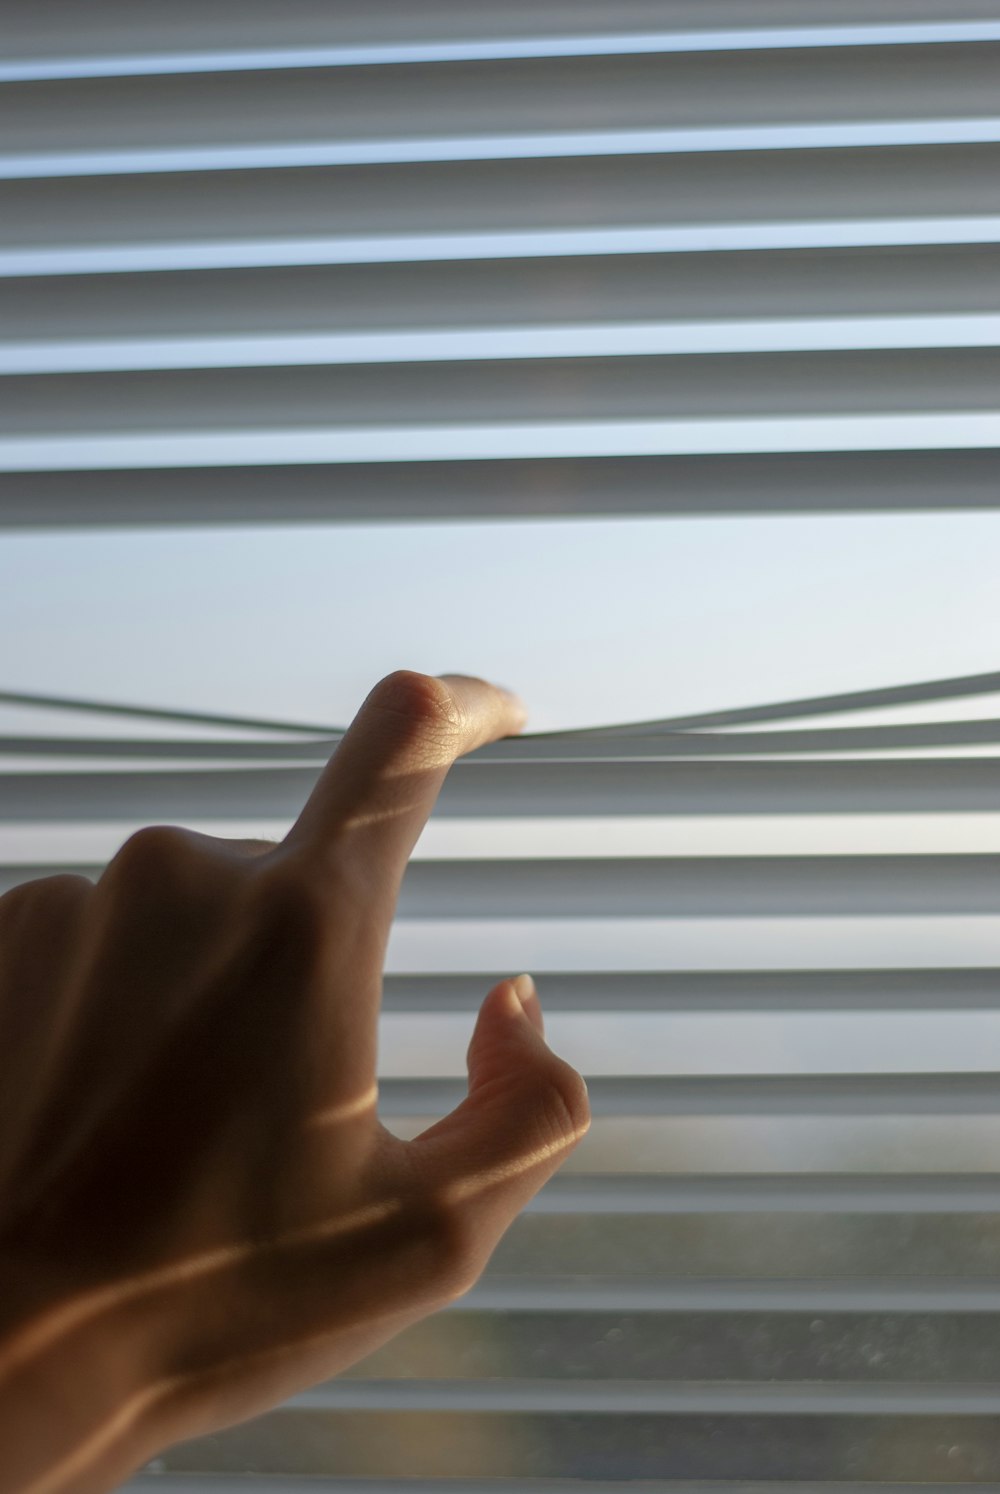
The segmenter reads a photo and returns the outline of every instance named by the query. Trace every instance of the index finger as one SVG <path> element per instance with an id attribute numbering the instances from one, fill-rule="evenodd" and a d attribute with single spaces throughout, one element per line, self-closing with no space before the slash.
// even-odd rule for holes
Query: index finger
<path id="1" fill-rule="evenodd" d="M 344 856 L 384 894 L 390 919 L 409 857 L 430 815 L 448 771 L 457 758 L 485 744 L 519 732 L 528 718 L 524 703 L 512 692 L 478 677 L 450 673 L 435 677 L 401 669 L 382 679 L 369 694 L 320 777 L 300 815 L 281 845 L 321 874 L 324 867 L 343 866 Z"/>

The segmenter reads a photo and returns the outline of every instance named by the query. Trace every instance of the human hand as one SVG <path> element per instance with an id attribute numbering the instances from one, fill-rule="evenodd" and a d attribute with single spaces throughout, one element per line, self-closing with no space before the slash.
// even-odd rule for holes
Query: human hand
<path id="1" fill-rule="evenodd" d="M 469 1097 L 411 1143 L 398 1140 L 377 1120 L 377 1023 L 385 949 L 406 864 L 454 758 L 523 727 L 525 714 L 515 698 L 475 677 L 396 672 L 375 686 L 325 769 L 294 827 L 280 845 L 224 840 L 162 825 L 136 832 L 96 882 L 65 875 L 29 882 L 0 897 L 0 1490 L 14 1494 L 99 1494 L 171 1443 L 243 1420 L 346 1367 L 472 1287 L 506 1228 L 589 1128 L 585 1082 L 546 1046 L 538 997 L 503 980 L 484 999 L 468 1051 Z"/>

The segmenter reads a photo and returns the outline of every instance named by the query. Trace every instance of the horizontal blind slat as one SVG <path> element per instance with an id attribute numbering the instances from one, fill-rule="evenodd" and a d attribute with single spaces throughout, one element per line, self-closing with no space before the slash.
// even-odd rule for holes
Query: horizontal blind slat
<path id="1" fill-rule="evenodd" d="M 317 148 L 324 162 L 436 158 L 488 153 L 518 156 L 582 134 L 581 155 L 624 131 L 626 149 L 633 148 L 632 132 L 652 131 L 647 149 L 755 149 L 769 138 L 779 145 L 808 145 L 822 122 L 818 141 L 831 146 L 870 139 L 887 144 L 884 121 L 892 121 L 889 133 L 931 144 L 977 129 L 1000 108 L 994 43 L 983 41 L 898 48 L 886 70 L 883 47 L 815 48 L 589 56 L 399 63 L 386 67 L 200 72 L 133 78 L 70 79 L 9 85 L 0 99 L 4 146 L 0 172 L 22 174 L 143 170 L 316 163 Z M 995 139 L 999 118 L 985 137 Z"/>
<path id="2" fill-rule="evenodd" d="M 962 217 L 981 219 L 997 210 L 997 144 L 980 144 L 666 155 L 384 165 L 199 173 L 7 182 L 1 188 L 0 270 L 33 275 L 61 265 L 62 272 L 114 265 L 114 254 L 134 249 L 136 267 L 159 268 L 198 268 L 197 245 L 202 244 L 203 264 L 325 263 L 332 257 L 353 261 L 505 257 L 505 241 L 516 244 L 518 256 L 530 251 L 530 240 L 510 240 L 512 234 L 543 233 L 535 253 L 635 252 L 634 225 L 654 222 L 647 231 L 677 248 L 710 249 L 713 231 L 725 245 L 753 248 L 754 233 L 772 231 L 761 247 L 796 247 L 796 226 L 805 244 L 837 244 L 834 225 L 844 222 L 845 244 L 858 243 L 857 224 L 881 223 L 885 242 L 963 242 Z M 600 250 L 579 235 L 596 230 L 603 234 Z M 293 247 L 306 236 L 312 247 L 312 260 Z M 885 239 L 891 222 L 899 223 L 899 236 Z"/>
<path id="3" fill-rule="evenodd" d="M 915 723 L 887 726 L 803 729 L 741 733 L 682 731 L 651 725 L 632 736 L 614 728 L 594 738 L 588 755 L 599 759 L 601 743 L 630 760 L 681 758 L 749 758 L 784 753 L 825 753 L 877 749 L 1000 744 L 1000 717 L 977 720 Z M 336 749 L 341 736 L 319 737 L 314 740 L 225 740 L 203 741 L 152 738 L 0 735 L 0 756 L 38 759 L 95 758 L 109 760 L 175 759 L 178 763 L 222 761 L 227 766 L 256 761 L 323 764 Z M 519 759 L 527 766 L 548 743 L 519 738 L 525 745 Z M 559 753 L 551 755 L 561 761 L 574 759 L 574 741 L 567 736 Z M 0 692 L 0 704 L 5 703 L 6 692 Z"/>
<path id="4" fill-rule="evenodd" d="M 586 1331 L 601 1332 L 600 1316 L 634 1314 L 653 1319 L 657 1328 L 679 1335 L 678 1315 L 698 1314 L 702 1319 L 736 1319 L 736 1315 L 836 1314 L 873 1315 L 889 1318 L 896 1333 L 913 1325 L 892 1320 L 897 1314 L 919 1318 L 922 1330 L 929 1320 L 951 1320 L 964 1314 L 989 1315 L 993 1334 L 1000 1328 L 1000 1288 L 989 1278 L 978 1282 L 907 1279 L 894 1281 L 775 1281 L 743 1279 L 736 1281 L 687 1279 L 659 1282 L 654 1279 L 608 1281 L 600 1278 L 566 1281 L 542 1278 L 535 1280 L 516 1278 L 481 1282 L 448 1311 L 450 1317 L 476 1320 L 484 1335 L 502 1333 L 512 1315 L 525 1320 L 528 1335 L 541 1315 L 572 1315 Z M 474 1378 L 455 1375 L 456 1384 L 469 1384 Z M 714 1329 L 739 1327 L 737 1323 L 716 1324 Z M 566 1374 L 568 1382 L 586 1378 Z M 680 1365 L 675 1362 L 676 1378 L 681 1379 Z M 828 1374 L 806 1378 L 837 1378 Z"/>
<path id="5" fill-rule="evenodd" d="M 464 460 L 472 449 L 487 457 L 596 456 L 847 450 L 891 450 L 903 445 L 915 450 L 975 449 L 995 444 L 1000 436 L 1000 414 L 991 410 L 931 411 L 921 414 L 898 413 L 731 417 L 718 419 L 567 420 L 541 424 L 525 420 L 508 423 L 314 428 L 305 432 L 292 428 L 164 431 L 151 434 L 41 434 L 0 439 L 0 465 L 8 472 L 123 469 L 137 467 L 235 466 L 250 460 L 263 467 L 300 463 L 330 465 L 390 459 L 401 462 Z"/>
<path id="6" fill-rule="evenodd" d="M 587 260 L 533 259 L 513 269 L 509 262 L 487 260 L 452 263 L 304 266 L 210 272 L 0 280 L 0 309 L 5 339 L 35 343 L 56 339 L 189 337 L 305 332 L 394 332 L 469 328 L 483 333 L 493 327 L 571 325 L 599 329 L 610 323 L 743 319 L 953 314 L 987 311 L 994 307 L 999 252 L 992 245 L 945 245 L 764 252 L 738 255 L 612 256 Z"/>
<path id="7" fill-rule="evenodd" d="M 594 1116 L 742 1115 L 781 1116 L 896 1115 L 989 1115 L 1000 1113 L 1000 1077 L 994 1074 L 947 1073 L 935 1074 L 771 1076 L 701 1076 L 694 1078 L 667 1076 L 592 1076 L 588 1084 Z M 463 1100 L 466 1088 L 460 1080 L 382 1080 L 379 1105 L 385 1116 L 442 1116 Z"/>
<path id="8" fill-rule="evenodd" d="M 585 1311 L 610 1310 L 614 1293 L 648 1292 L 643 1311 L 687 1312 L 679 1291 L 686 1285 L 692 1289 L 691 1313 L 703 1299 L 715 1313 L 728 1297 L 735 1306 L 743 1290 L 760 1292 L 759 1307 L 778 1311 L 798 1294 L 803 1312 L 826 1295 L 831 1311 L 889 1310 L 910 1301 L 907 1311 L 943 1312 L 954 1288 L 950 1311 L 961 1311 L 961 1291 L 996 1297 L 1000 1285 L 991 1269 L 1000 1229 L 997 1213 L 988 1207 L 981 1213 L 794 1211 L 788 1208 L 662 1214 L 577 1215 L 526 1213 L 506 1233 L 475 1287 L 448 1310 L 517 1311 L 544 1312 L 543 1287 L 553 1285 L 552 1311 L 569 1312 L 588 1290 L 594 1294 Z M 408 1344 L 421 1352 L 409 1360 L 387 1343 L 364 1366 L 365 1373 L 382 1378 L 379 1365 L 395 1364 L 394 1373 L 427 1373 L 423 1346 L 436 1335 L 436 1325 L 427 1322 L 408 1333 Z M 912 1360 L 901 1354 L 894 1374 L 891 1363 L 872 1361 L 864 1372 L 887 1378 L 922 1378 L 919 1352 Z M 674 1378 L 666 1344 L 648 1367 L 654 1377 Z M 491 1373 L 482 1363 L 455 1367 L 458 1379 Z M 452 1340 L 461 1327 L 442 1321 L 439 1332 Z M 630 1361 L 615 1356 L 615 1377 L 623 1375 Z M 851 1362 L 851 1357 L 829 1360 L 829 1371 Z M 665 1294 L 660 1310 L 653 1307 L 658 1292 Z M 878 1307 L 879 1292 L 887 1294 L 883 1308 Z M 748 1176 L 745 1191 L 760 1180 Z M 756 1369 L 735 1377 L 756 1378 Z M 959 1378 L 978 1378 L 974 1369 Z"/>
<path id="9" fill-rule="evenodd" d="M 37 81 L 314 68 L 343 68 L 524 59 L 750 52 L 795 49 L 925 46 L 1000 40 L 1000 23 L 987 7 L 987 19 L 920 19 L 894 12 L 885 20 L 872 8 L 862 18 L 864 25 L 817 25 L 812 14 L 798 16 L 808 24 L 780 24 L 744 10 L 734 17 L 741 26 L 701 30 L 627 29 L 628 11 L 618 9 L 619 30 L 593 34 L 564 27 L 567 21 L 581 22 L 581 13 L 560 17 L 564 29 L 531 35 L 528 22 L 537 22 L 547 13 L 540 7 L 533 14 L 519 17 L 519 34 L 504 34 L 504 27 L 495 22 L 493 32 L 474 36 L 467 12 L 461 16 L 462 36 L 416 39 L 408 27 L 395 41 L 367 39 L 316 41 L 322 18 L 314 16 L 312 45 L 289 46 L 287 30 L 267 50 L 244 45 L 224 50 L 170 51 L 144 37 L 145 50 L 112 52 L 100 56 L 54 52 L 51 29 L 44 38 L 50 49 L 28 42 L 23 52 L 15 36 L 12 58 L 0 68 L 0 81 Z M 666 15 L 661 7 L 643 16 L 646 23 L 677 19 Z M 700 13 L 701 22 L 718 21 L 704 7 Z M 237 18 L 246 26 L 245 11 Z"/>
<path id="10" fill-rule="evenodd" d="M 449 263 L 579 256 L 727 254 L 813 248 L 992 245 L 1000 241 L 1000 214 L 963 212 L 936 217 L 871 215 L 833 220 L 813 219 L 647 227 L 519 228 L 506 232 L 483 231 L 381 235 L 301 234 L 293 238 L 267 234 L 248 237 L 191 237 L 166 243 L 86 243 L 66 247 L 44 241 L 34 247 L 0 245 L 0 279 L 94 276 L 171 271 L 214 271 L 261 267 Z"/>
<path id="11" fill-rule="evenodd" d="M 520 328 L 349 334 L 300 333 L 291 335 L 109 340 L 0 343 L 0 377 L 214 369 L 430 364 L 435 362 L 473 364 L 530 358 L 539 351 L 539 331 L 533 325 Z M 991 347 L 1000 343 L 1000 315 L 978 313 L 965 315 L 777 320 L 765 322 L 609 324 L 599 328 L 550 326 L 545 331 L 546 357 L 674 357 L 766 353 Z"/>
<path id="12" fill-rule="evenodd" d="M 845 452 L 720 455 L 513 459 L 338 466 L 336 483 L 323 466 L 232 467 L 0 473 L 0 527 L 38 530 L 65 525 L 81 527 L 251 523 L 390 522 L 394 520 L 563 517 L 617 513 L 624 515 L 990 510 L 1000 506 L 1000 452 L 992 450 Z"/>
<path id="13" fill-rule="evenodd" d="M 1000 1400 L 1000 1383 L 957 1385 L 937 1384 L 875 1387 L 864 1383 L 851 1387 L 798 1382 L 763 1385 L 624 1385 L 618 1382 L 550 1383 L 536 1380 L 515 1384 L 392 1381 L 370 1384 L 342 1379 L 298 1396 L 289 1403 L 289 1410 L 324 1410 L 489 1411 L 533 1413 L 621 1414 L 686 1412 L 693 1415 L 719 1413 L 806 1415 L 927 1416 L 942 1415 L 995 1416 Z"/>
<path id="14" fill-rule="evenodd" d="M 462 0 L 443 0 L 426 10 L 398 4 L 396 0 L 372 0 L 361 10 L 325 6 L 321 0 L 290 0 L 279 17 L 266 7 L 216 0 L 208 5 L 192 0 L 177 0 L 173 7 L 143 29 L 141 51 L 149 56 L 196 43 L 208 49 L 226 50 L 235 40 L 270 48 L 291 42 L 351 46 L 470 43 L 479 40 L 610 37 L 655 32 L 705 39 L 719 32 L 795 27 L 824 32 L 810 0 L 620 0 L 611 13 L 603 0 L 511 0 L 503 9 L 477 11 Z M 137 51 L 132 10 L 118 0 L 96 0 L 83 27 L 78 9 L 64 0 L 11 0 L 4 14 L 11 55 L 30 57 L 131 53 Z M 956 19 L 943 17 L 941 0 L 840 0 L 837 16 L 840 27 L 954 25 Z M 966 22 L 996 20 L 993 0 L 963 0 L 961 19 Z"/>
<path id="15" fill-rule="evenodd" d="M 1000 968 L 983 967 L 966 969 L 824 970 L 637 972 L 547 971 L 544 978 L 544 1004 L 547 1012 L 726 1011 L 808 1011 L 981 1010 L 1000 1006 Z M 416 1013 L 452 1011 L 476 1012 L 482 1001 L 486 971 L 480 974 L 386 975 L 383 986 L 382 1010 L 387 1013 Z"/>
<path id="16" fill-rule="evenodd" d="M 990 758 L 941 757 L 921 760 L 867 759 L 852 761 L 664 761 L 591 763 L 560 760 L 527 764 L 518 771 L 501 762 L 455 763 L 442 789 L 435 812 L 440 817 L 537 815 L 552 816 L 659 814 L 920 813 L 993 811 L 1000 791 L 1000 761 Z M 0 822 L 110 819 L 151 820 L 295 818 L 315 783 L 319 768 L 249 767 L 231 771 L 190 769 L 164 772 L 0 772 Z"/>
<path id="17" fill-rule="evenodd" d="M 566 423 L 584 420 L 628 427 L 648 421 L 668 429 L 671 423 L 776 419 L 789 422 L 788 447 L 795 443 L 795 417 L 854 418 L 861 433 L 876 412 L 888 423 L 920 413 L 993 412 L 1000 375 L 1000 352 L 996 347 L 928 348 L 918 361 L 902 348 L 805 353 L 791 360 L 779 353 L 593 358 L 533 358 L 478 362 L 275 368 L 195 369 L 6 377 L 0 423 L 2 442 L 42 434 L 63 440 L 76 433 L 112 439 L 129 435 L 189 437 L 244 431 L 251 439 L 255 427 L 294 432 L 305 446 L 312 432 L 381 433 L 411 427 L 441 429 L 520 427 L 529 420 L 557 431 Z"/>
<path id="18" fill-rule="evenodd" d="M 959 856 L 787 856 L 764 858 L 669 858 L 471 862 L 411 861 L 402 886 L 398 909 L 402 918 L 466 917 L 493 918 L 641 916 L 840 914 L 995 912 L 1000 904 L 1000 855 L 984 853 Z"/>
<path id="19" fill-rule="evenodd" d="M 557 1173 L 526 1207 L 532 1215 L 586 1215 L 591 1219 L 608 1214 L 635 1215 L 677 1213 L 737 1212 L 846 1213 L 1000 1213 L 1000 1174 L 915 1174 L 840 1174 L 815 1172 L 802 1174 L 779 1174 L 692 1176 L 664 1173 L 652 1176 L 609 1174 Z"/>
<path id="20" fill-rule="evenodd" d="M 679 758 L 753 758 L 784 754 L 823 754 L 895 748 L 916 748 L 1000 744 L 1000 717 L 979 720 L 916 723 L 890 726 L 831 728 L 745 733 L 656 730 L 653 741 L 634 740 L 616 732 L 596 739 L 622 748 L 622 757 L 640 761 Z M 64 760 L 68 758 L 114 760 L 123 764 L 147 759 L 176 760 L 179 764 L 220 762 L 227 768 L 250 762 L 323 764 L 335 750 L 341 737 L 321 737 L 318 733 L 315 740 L 299 741 L 226 739 L 205 741 L 152 738 L 0 735 L 0 757 Z M 567 754 L 552 754 L 552 760 L 573 761 L 572 742 L 566 739 Z M 523 762 L 539 761 L 536 747 L 525 746 Z M 601 760 L 595 747 L 591 757 Z"/>
<path id="21" fill-rule="evenodd" d="M 881 120 L 871 123 L 840 123 L 713 126 L 693 129 L 565 130 L 529 134 L 447 135 L 442 137 L 254 144 L 208 144 L 140 150 L 44 151 L 0 155 L 0 181 L 33 181 L 130 177 L 193 172 L 274 171 L 443 162 L 476 162 L 656 156 L 713 156 L 724 151 L 752 155 L 775 151 L 935 147 L 997 143 L 1000 138 L 1000 121 L 995 112 L 975 117 Z"/>
<path id="22" fill-rule="evenodd" d="M 683 1482 L 731 1479 L 733 1492 L 759 1489 L 761 1479 L 796 1490 L 796 1480 L 820 1480 L 826 1475 L 838 1484 L 864 1474 L 874 1483 L 890 1474 L 892 1484 L 920 1485 L 921 1475 L 942 1483 L 970 1466 L 994 1484 L 1000 1476 L 1000 1461 L 995 1450 L 995 1415 L 842 1415 L 820 1429 L 812 1417 L 775 1411 L 766 1416 L 719 1412 L 698 1417 L 650 1412 L 617 1418 L 550 1413 L 520 1415 L 502 1412 L 279 1412 L 266 1430 L 246 1429 L 243 1443 L 262 1471 L 324 1475 L 336 1449 L 341 1476 L 434 1476 L 444 1479 L 476 1477 L 487 1459 L 495 1477 L 512 1481 L 506 1487 L 516 1491 L 519 1477 L 589 1477 L 608 1466 L 608 1445 L 614 1449 L 613 1471 L 625 1478 Z M 242 1467 L 232 1440 L 173 1452 L 168 1466 L 175 1470 L 203 1468 L 220 1471 Z M 953 1447 L 959 1448 L 958 1457 L 947 1458 Z"/>
<path id="23" fill-rule="evenodd" d="M 628 816 L 557 819 L 504 818 L 432 819 L 424 829 L 410 859 L 423 863 L 477 863 L 477 886 L 483 887 L 485 862 L 531 861 L 542 875 L 550 858 L 580 860 L 594 866 L 607 859 L 628 856 L 643 865 L 665 857 L 695 864 L 729 862 L 728 876 L 738 878 L 768 860 L 780 869 L 788 857 L 806 857 L 810 867 L 827 858 L 879 858 L 875 864 L 886 870 L 886 857 L 915 858 L 942 867 L 936 858 L 1000 854 L 1000 811 L 974 815 L 936 815 L 929 824 L 926 816 L 899 814 L 832 816 L 758 815 L 650 816 L 638 821 Z M 65 824 L 27 821 L 14 824 L 0 822 L 0 864 L 30 869 L 59 863 L 104 865 L 146 824 L 143 820 L 98 820 Z M 219 820 L 195 818 L 185 828 L 200 835 L 278 843 L 285 839 L 293 820 Z M 934 881 L 934 871 L 919 873 L 926 885 Z M 695 887 L 703 882 L 705 873 L 695 872 Z M 683 881 L 681 865 L 674 870 Z"/>

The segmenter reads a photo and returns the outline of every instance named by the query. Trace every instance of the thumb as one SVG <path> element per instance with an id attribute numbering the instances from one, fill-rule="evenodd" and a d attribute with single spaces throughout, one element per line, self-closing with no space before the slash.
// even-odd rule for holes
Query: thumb
<path id="1" fill-rule="evenodd" d="M 507 1227 L 562 1163 L 590 1127 L 590 1112 L 585 1081 L 572 1066 L 554 1054 L 545 1041 L 540 1005 L 530 975 L 494 985 L 481 1006 L 468 1052 L 469 1092 L 465 1101 L 411 1143 L 424 1181 L 444 1205 L 452 1205 L 465 1217 L 480 1269 Z"/>

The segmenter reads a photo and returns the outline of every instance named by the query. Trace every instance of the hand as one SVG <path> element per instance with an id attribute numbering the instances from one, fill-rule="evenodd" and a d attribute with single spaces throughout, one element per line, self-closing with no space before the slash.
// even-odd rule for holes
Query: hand
<path id="1" fill-rule="evenodd" d="M 524 726 L 517 699 L 475 677 L 398 672 L 376 685 L 328 764 L 295 825 L 280 845 L 222 840 L 173 827 L 146 827 L 127 840 L 98 881 L 61 875 L 23 884 L 0 899 L 0 1489 L 24 1494 L 105 1491 L 168 1444 L 240 1421 L 351 1365 L 406 1327 L 468 1291 L 506 1229 L 589 1127 L 585 1082 L 547 1047 L 531 980 L 503 981 L 485 997 L 468 1051 L 469 1095 L 451 1114 L 407 1144 L 377 1120 L 376 1047 L 383 957 L 406 864 L 454 758 Z"/>

